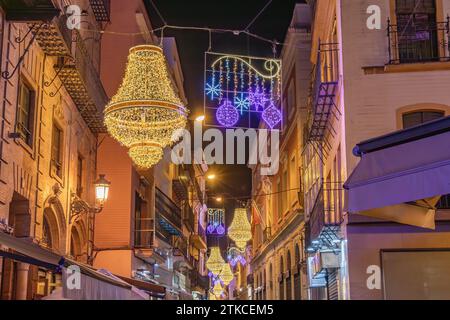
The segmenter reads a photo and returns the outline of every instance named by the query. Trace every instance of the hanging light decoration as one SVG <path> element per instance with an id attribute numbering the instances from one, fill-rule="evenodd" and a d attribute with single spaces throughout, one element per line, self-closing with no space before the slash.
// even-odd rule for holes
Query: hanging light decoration
<path id="1" fill-rule="evenodd" d="M 247 210 L 244 208 L 239 208 L 235 210 L 235 211 L 233 220 L 228 230 L 228 234 L 231 240 L 233 240 L 238 248 L 242 250 L 245 249 L 247 243 L 252 237 L 251 229 L 251 225 L 248 219 L 247 214 Z"/>
<path id="2" fill-rule="evenodd" d="M 158 163 L 163 158 L 163 149 L 176 141 L 175 133 L 186 126 L 187 118 L 187 112 L 173 85 L 169 75 L 165 58 L 161 47 L 150 45 L 142 45 L 131 48 L 129 55 L 124 79 L 117 93 L 105 109 L 105 124 L 111 136 L 129 149 L 129 155 L 137 166 L 143 168 L 149 168 Z"/>
<path id="3" fill-rule="evenodd" d="M 234 275 L 232 270 L 229 264 L 227 264 L 229 263 L 225 264 L 219 276 L 219 277 L 223 282 L 225 285 L 229 285 L 234 278 Z"/>
<path id="4" fill-rule="evenodd" d="M 217 298 L 220 298 L 222 295 L 224 291 L 222 284 L 221 285 L 220 281 L 217 281 L 215 284 L 213 289 L 212 290 L 213 295 Z"/>
<path id="5" fill-rule="evenodd" d="M 226 263 L 223 258 L 220 252 L 220 248 L 218 247 L 215 247 L 211 248 L 211 253 L 207 262 L 206 263 L 206 267 L 214 274 L 212 275 L 217 275 L 221 272 L 223 268 Z"/>

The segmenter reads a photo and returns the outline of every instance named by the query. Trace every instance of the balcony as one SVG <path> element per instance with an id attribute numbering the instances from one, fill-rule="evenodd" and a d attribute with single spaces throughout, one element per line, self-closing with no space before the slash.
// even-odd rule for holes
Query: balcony
<path id="1" fill-rule="evenodd" d="M 194 245 L 197 249 L 207 249 L 206 236 L 206 231 L 200 223 L 201 222 L 197 222 L 197 225 L 196 223 L 194 233 L 191 238 Z"/>
<path id="2" fill-rule="evenodd" d="M 182 233 L 181 229 L 182 227 L 181 211 L 179 207 L 168 197 L 160 190 L 156 187 L 155 196 L 155 206 L 156 228 L 156 235 L 161 239 L 167 243 L 172 245 L 172 236 L 180 236 Z"/>
<path id="3" fill-rule="evenodd" d="M 210 284 L 210 280 L 208 276 L 203 276 L 199 273 L 197 271 L 193 270 L 191 273 L 191 286 L 197 288 L 197 290 L 201 291 L 205 291 L 209 289 Z"/>
<path id="4" fill-rule="evenodd" d="M 187 239 L 183 236 L 179 236 L 173 237 L 173 241 L 172 245 L 174 252 L 175 260 L 180 260 L 176 258 L 181 256 L 182 260 L 188 261 L 189 259 L 189 248 Z"/>
<path id="5" fill-rule="evenodd" d="M 450 49 L 449 45 L 450 33 L 450 16 L 446 21 L 423 25 L 410 23 L 406 28 L 395 25 L 388 20 L 389 61 L 389 64 L 403 64 L 414 63 L 437 62 L 445 62 L 450 61 Z"/>
<path id="6" fill-rule="evenodd" d="M 89 0 L 92 10 L 96 19 L 96 21 L 101 22 L 109 22 L 110 20 L 111 1 L 109 0 Z"/>
<path id="7" fill-rule="evenodd" d="M 336 241 L 340 239 L 340 227 L 343 221 L 343 212 L 339 203 L 336 204 L 338 198 L 342 198 L 342 188 L 336 183 L 320 181 L 318 183 L 319 189 L 315 198 L 315 202 L 309 215 L 309 219 L 306 226 L 306 247 L 318 249 L 324 247 L 328 249 L 337 249 Z"/>
<path id="8" fill-rule="evenodd" d="M 195 217 L 194 212 L 192 208 L 189 204 L 188 201 L 184 201 L 183 208 L 183 220 L 184 224 L 191 233 L 195 232 L 194 231 L 195 221 Z"/>
<path id="9" fill-rule="evenodd" d="M 65 88 L 71 97 L 89 128 L 94 133 L 99 133 L 106 132 L 103 122 L 103 112 L 104 108 L 108 102 L 108 97 L 103 87 L 98 73 L 93 64 L 92 60 L 78 31 L 68 29 L 66 25 L 67 20 L 67 16 L 61 16 L 42 26 L 40 28 L 35 25 L 31 25 L 33 33 L 36 33 L 36 40 L 44 52 L 49 56 L 58 57 L 58 61 L 55 66 L 56 72 Z M 49 94 L 54 97 L 61 88 L 58 88 Z M 47 82 L 46 86 L 49 88 L 54 80 Z"/>
<path id="10" fill-rule="evenodd" d="M 327 140 L 328 135 L 334 136 L 336 133 L 331 124 L 331 116 L 339 120 L 340 113 L 335 103 L 336 93 L 339 81 L 338 54 L 339 53 L 338 44 L 334 43 L 320 43 L 317 57 L 317 61 L 314 69 L 309 98 L 308 103 L 309 112 L 308 117 L 307 142 L 315 147 L 324 146 L 325 156 L 326 156 L 331 147 Z"/>
<path id="11" fill-rule="evenodd" d="M 155 225 L 155 220 L 150 218 L 144 218 L 140 219 L 135 219 L 135 243 L 134 247 L 137 249 L 152 249 L 154 245 Z"/>
<path id="12" fill-rule="evenodd" d="M 6 14 L 6 20 L 10 21 L 21 22 L 30 22 L 51 21 L 54 17 L 58 15 L 60 11 L 54 5 L 53 1 L 49 0 L 0 0 L 0 6 L 5 10 Z"/>

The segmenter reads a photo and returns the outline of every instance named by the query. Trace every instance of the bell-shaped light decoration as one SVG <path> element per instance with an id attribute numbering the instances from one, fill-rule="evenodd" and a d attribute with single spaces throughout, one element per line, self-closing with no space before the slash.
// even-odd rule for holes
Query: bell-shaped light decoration
<path id="1" fill-rule="evenodd" d="M 117 93 L 112 99 L 105 109 L 105 124 L 110 135 L 126 147 L 130 149 L 128 153 L 138 167 L 149 168 L 158 163 L 163 157 L 163 148 L 171 145 L 174 141 L 174 133 L 186 126 L 187 118 L 187 112 L 173 85 L 162 49 L 158 46 L 148 45 L 141 45 L 130 49 L 125 75 L 122 83 Z"/>
<path id="2" fill-rule="evenodd" d="M 206 267 L 215 275 L 219 275 L 222 270 L 225 263 L 225 262 L 220 252 L 220 248 L 218 247 L 213 247 L 212 249 L 211 247 L 211 252 L 207 262 L 206 263 Z"/>
<path id="3" fill-rule="evenodd" d="M 232 270 L 229 264 L 227 264 L 229 263 L 225 264 L 219 276 L 219 277 L 223 282 L 226 286 L 229 285 L 234 278 L 234 275 Z"/>
<path id="4" fill-rule="evenodd" d="M 248 219 L 247 214 L 247 210 L 244 208 L 239 208 L 235 210 L 235 211 L 233 220 L 228 230 L 228 234 L 231 240 L 233 240 L 239 249 L 244 250 L 246 246 L 248 241 L 251 240 L 252 236 L 251 229 L 251 225 Z"/>
<path id="5" fill-rule="evenodd" d="M 213 289 L 212 290 L 213 295 L 217 298 L 220 298 L 224 292 L 224 291 L 222 284 L 218 280 L 215 284 Z"/>

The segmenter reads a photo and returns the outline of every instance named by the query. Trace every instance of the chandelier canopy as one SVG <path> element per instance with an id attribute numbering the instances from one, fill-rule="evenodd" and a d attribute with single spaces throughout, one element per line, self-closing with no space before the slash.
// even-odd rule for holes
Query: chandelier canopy
<path id="1" fill-rule="evenodd" d="M 111 100 L 105 110 L 105 124 L 111 136 L 129 149 L 129 154 L 137 166 L 144 168 L 150 168 L 161 160 L 163 156 L 163 149 L 175 142 L 175 133 L 186 126 L 187 118 L 187 112 L 171 80 L 163 52 L 160 47 L 151 45 L 141 45 L 130 49 L 125 75 L 122 83 L 117 93 Z"/>
<path id="2" fill-rule="evenodd" d="M 251 225 L 248 219 L 247 214 L 247 210 L 244 208 L 237 208 L 235 211 L 233 220 L 228 230 L 228 234 L 231 240 L 233 240 L 239 249 L 244 250 L 246 246 L 248 241 L 251 240 L 252 236 L 251 229 Z"/>
<path id="3" fill-rule="evenodd" d="M 226 263 L 223 258 L 220 252 L 220 248 L 218 247 L 214 247 L 212 248 L 211 249 L 211 253 L 207 262 L 206 263 L 206 267 L 215 275 L 219 275 L 222 270 L 224 266 Z"/>
<path id="4" fill-rule="evenodd" d="M 229 264 L 227 264 L 229 263 L 225 264 L 219 276 L 225 285 L 229 285 L 234 278 L 234 275 L 232 270 Z"/>

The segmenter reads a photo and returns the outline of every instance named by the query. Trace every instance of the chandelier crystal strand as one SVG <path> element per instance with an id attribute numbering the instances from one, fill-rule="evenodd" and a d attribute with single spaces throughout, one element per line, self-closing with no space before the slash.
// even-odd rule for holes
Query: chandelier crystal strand
<path id="1" fill-rule="evenodd" d="M 174 133 L 186 127 L 187 119 L 187 112 L 172 83 L 162 49 L 152 45 L 142 45 L 131 48 L 129 55 L 124 79 L 117 93 L 105 109 L 105 124 L 111 136 L 129 149 L 129 154 L 135 164 L 142 168 L 150 168 L 159 162 L 163 156 L 163 149 L 175 142 Z"/>
<path id="2" fill-rule="evenodd" d="M 219 275 L 222 270 L 224 266 L 226 263 L 223 258 L 220 252 L 220 248 L 218 247 L 215 247 L 211 248 L 211 253 L 209 258 L 207 262 L 206 263 L 206 267 L 215 275 Z"/>
<path id="3" fill-rule="evenodd" d="M 247 210 L 244 208 L 237 208 L 235 211 L 233 220 L 228 230 L 228 234 L 231 240 L 233 240 L 239 249 L 244 250 L 247 244 L 247 242 L 251 240 L 252 236 L 251 229 L 251 225 L 248 219 L 247 214 Z"/>

